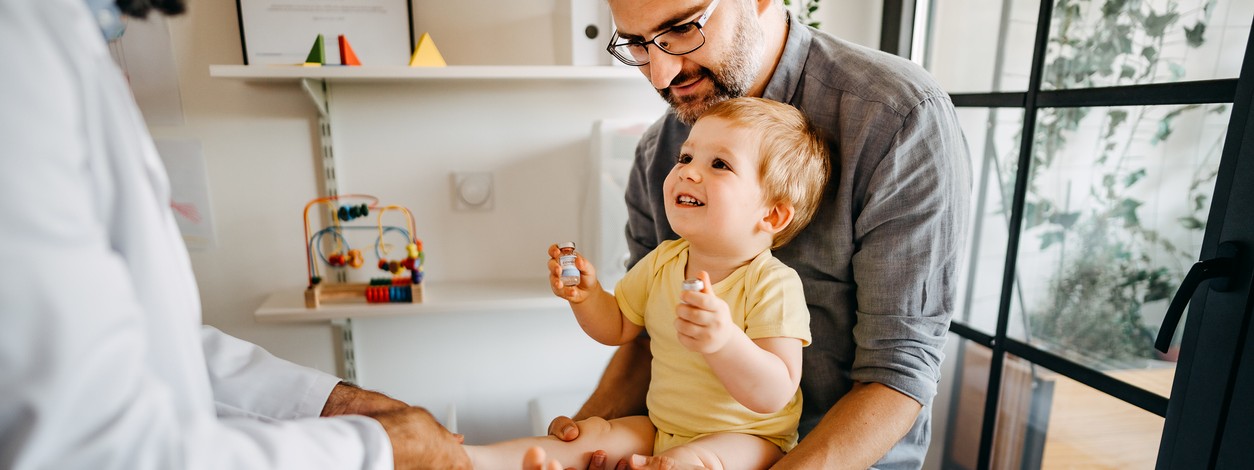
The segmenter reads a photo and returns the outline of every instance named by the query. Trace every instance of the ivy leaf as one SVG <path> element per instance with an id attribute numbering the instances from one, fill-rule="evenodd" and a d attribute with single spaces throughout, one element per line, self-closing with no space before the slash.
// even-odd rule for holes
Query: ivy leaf
<path id="1" fill-rule="evenodd" d="M 1116 28 L 1115 35 L 1115 39 L 1119 53 L 1124 54 L 1131 53 L 1133 50 L 1133 43 L 1132 38 L 1135 32 L 1130 25 L 1120 25 Z"/>
<path id="2" fill-rule="evenodd" d="M 1070 212 L 1066 213 L 1053 214 L 1049 218 L 1049 222 L 1060 226 L 1066 229 L 1070 229 L 1078 220 L 1081 214 L 1078 212 Z"/>
<path id="3" fill-rule="evenodd" d="M 1127 111 L 1119 109 L 1109 111 L 1108 115 L 1111 120 L 1111 126 L 1116 127 L 1120 125 L 1126 121 L 1128 116 Z"/>
<path id="4" fill-rule="evenodd" d="M 1131 186 L 1142 178 L 1146 176 L 1146 170 L 1143 168 L 1132 173 L 1125 177 L 1124 182 L 1124 187 L 1126 188 Z"/>
<path id="5" fill-rule="evenodd" d="M 1169 299 L 1172 294 L 1173 285 L 1168 272 L 1165 268 L 1161 268 L 1151 273 L 1148 277 L 1147 290 L 1143 300 L 1145 302 L 1152 302 L 1152 301 Z"/>
<path id="6" fill-rule="evenodd" d="M 1053 244 L 1063 242 L 1065 239 L 1065 232 L 1059 230 L 1044 233 L 1041 237 L 1041 243 L 1040 250 L 1044 250 Z"/>
<path id="7" fill-rule="evenodd" d="M 1143 204 L 1139 201 L 1130 198 L 1126 198 L 1119 202 L 1118 206 L 1113 209 L 1112 216 L 1116 218 L 1123 219 L 1125 228 L 1140 225 L 1139 218 L 1136 213 L 1137 208 Z"/>
<path id="8" fill-rule="evenodd" d="M 1171 61 L 1168 65 L 1171 75 L 1173 81 L 1177 81 L 1184 77 L 1185 73 L 1185 69 L 1177 63 Z"/>
<path id="9" fill-rule="evenodd" d="M 1204 37 L 1206 26 L 1206 24 L 1199 21 L 1192 28 L 1184 27 L 1186 40 L 1188 45 L 1193 48 L 1197 48 L 1203 45 L 1205 41 Z"/>
<path id="10" fill-rule="evenodd" d="M 1195 207 L 1194 211 L 1200 211 L 1205 207 L 1207 199 L 1208 199 L 1206 195 L 1200 194 L 1195 197 L 1194 200 Z"/>
<path id="11" fill-rule="evenodd" d="M 1170 121 L 1169 119 L 1164 119 L 1158 123 L 1158 128 L 1154 136 L 1151 141 L 1152 146 L 1161 142 L 1167 140 L 1173 132 Z"/>
<path id="12" fill-rule="evenodd" d="M 1123 65 L 1121 73 L 1119 79 L 1129 79 L 1135 77 L 1136 69 L 1128 65 Z"/>
<path id="13" fill-rule="evenodd" d="M 1152 62 L 1156 61 L 1158 52 L 1156 48 L 1151 46 L 1146 46 L 1142 51 L 1141 55 L 1149 61 Z"/>
<path id="14" fill-rule="evenodd" d="M 1116 15 L 1126 7 L 1127 0 L 1107 0 L 1102 7 L 1102 13 L 1104 17 L 1111 17 Z"/>
<path id="15" fill-rule="evenodd" d="M 1047 218 L 1046 214 L 1050 211 L 1050 204 L 1047 202 L 1038 203 L 1030 202 L 1025 202 L 1024 206 L 1023 223 L 1025 229 L 1031 228 L 1041 224 Z"/>
<path id="16" fill-rule="evenodd" d="M 1152 12 L 1143 20 L 1146 34 L 1152 37 L 1159 37 L 1164 35 L 1166 29 L 1178 19 L 1179 15 L 1173 12 L 1161 16 L 1156 13 Z"/>
<path id="17" fill-rule="evenodd" d="M 1182 226 L 1187 229 L 1194 230 L 1201 230 L 1205 228 L 1205 222 L 1202 221 L 1192 216 L 1184 217 L 1178 219 Z"/>
<path id="18" fill-rule="evenodd" d="M 1128 113 L 1123 110 L 1113 110 L 1107 113 L 1109 120 L 1105 137 L 1108 141 L 1115 134 L 1117 130 L 1127 119 Z M 1114 143 L 1109 141 L 1106 148 L 1108 151 L 1114 149 Z"/>

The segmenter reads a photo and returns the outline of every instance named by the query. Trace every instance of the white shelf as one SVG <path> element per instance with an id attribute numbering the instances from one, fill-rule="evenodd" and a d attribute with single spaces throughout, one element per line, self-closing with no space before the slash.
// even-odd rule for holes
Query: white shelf
<path id="1" fill-rule="evenodd" d="M 421 80 L 464 80 L 468 79 L 509 80 L 549 79 L 570 80 L 598 80 L 641 79 L 641 74 L 634 67 L 616 66 L 457 66 L 435 67 L 379 66 L 336 66 L 306 67 L 294 65 L 210 65 L 210 77 L 278 81 L 304 79 L 322 79 L 332 81 L 355 81 L 359 82 Z"/>
<path id="2" fill-rule="evenodd" d="M 402 303 L 368 304 L 363 300 L 356 303 L 325 303 L 318 309 L 307 309 L 304 304 L 304 289 L 291 289 L 273 293 L 254 313 L 255 320 L 262 323 L 323 321 L 355 318 L 482 311 L 506 311 L 548 310 L 568 308 L 567 302 L 553 294 L 545 279 L 529 280 L 459 281 L 427 282 L 424 288 L 423 303 Z"/>

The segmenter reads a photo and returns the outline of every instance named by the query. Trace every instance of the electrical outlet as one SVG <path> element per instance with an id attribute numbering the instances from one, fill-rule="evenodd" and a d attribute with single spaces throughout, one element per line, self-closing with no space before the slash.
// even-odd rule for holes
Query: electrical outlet
<path id="1" fill-rule="evenodd" d="M 451 197 L 453 209 L 457 211 L 492 211 L 494 198 L 494 186 L 492 173 L 484 171 L 476 172 L 453 172 L 451 176 Z"/>

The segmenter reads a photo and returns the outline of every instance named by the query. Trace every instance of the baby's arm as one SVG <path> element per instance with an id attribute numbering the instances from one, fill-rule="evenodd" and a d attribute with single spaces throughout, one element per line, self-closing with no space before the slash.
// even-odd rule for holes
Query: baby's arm
<path id="1" fill-rule="evenodd" d="M 751 339 L 732 322 L 727 303 L 713 294 L 707 272 L 701 273 L 706 288 L 699 292 L 683 292 L 681 299 L 685 302 L 677 307 L 676 327 L 681 344 L 690 350 L 701 353 L 714 373 L 736 401 L 757 413 L 773 413 L 785 407 L 795 394 L 800 380 L 802 357 L 802 343 L 801 339 L 782 337 Z"/>
<path id="2" fill-rule="evenodd" d="M 564 286 L 560 278 L 559 251 L 556 245 L 552 245 L 549 250 L 551 258 L 549 262 L 550 284 L 554 294 L 568 300 L 580 326 L 591 338 L 603 344 L 614 346 L 623 344 L 634 339 L 640 334 L 642 327 L 631 322 L 622 315 L 615 297 L 601 287 L 595 273 L 595 267 L 585 258 L 578 254 L 575 265 L 580 271 L 580 283 L 573 286 Z"/>

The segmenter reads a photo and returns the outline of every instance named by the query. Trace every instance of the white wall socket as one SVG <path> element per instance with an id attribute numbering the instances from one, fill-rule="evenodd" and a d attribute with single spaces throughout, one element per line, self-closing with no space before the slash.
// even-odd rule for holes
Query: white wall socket
<path id="1" fill-rule="evenodd" d="M 452 208 L 457 211 L 488 211 L 493 209 L 494 194 L 493 173 L 486 171 L 476 171 L 474 172 L 453 172 L 451 176 L 451 192 Z"/>

